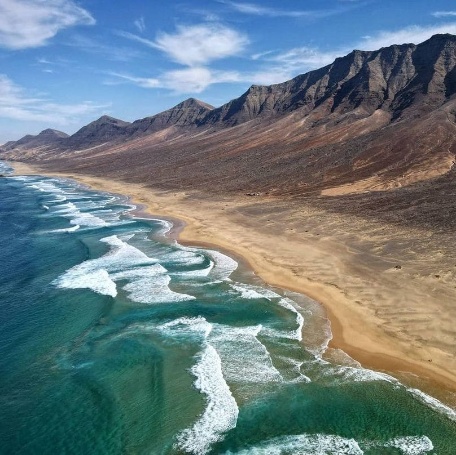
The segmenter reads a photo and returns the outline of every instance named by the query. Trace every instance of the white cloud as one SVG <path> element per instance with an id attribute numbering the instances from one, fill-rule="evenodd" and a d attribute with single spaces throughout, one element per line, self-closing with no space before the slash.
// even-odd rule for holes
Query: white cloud
<path id="1" fill-rule="evenodd" d="M 204 67 L 190 67 L 171 71 L 165 72 L 157 78 L 149 78 L 139 77 L 118 73 L 110 73 L 110 75 L 135 84 L 144 88 L 163 88 L 171 91 L 175 94 L 182 94 L 201 93 L 208 87 L 213 84 L 232 82 L 237 82 L 241 80 L 239 73 L 234 71 L 220 71 L 214 70 Z"/>
<path id="2" fill-rule="evenodd" d="M 419 26 L 412 26 L 393 31 L 379 31 L 372 35 L 364 37 L 356 43 L 328 51 L 323 51 L 317 48 L 303 47 L 291 49 L 281 53 L 269 51 L 253 55 L 252 59 L 263 63 L 262 68 L 258 71 L 249 75 L 253 83 L 268 85 L 285 81 L 305 72 L 322 67 L 333 62 L 336 58 L 346 55 L 354 49 L 369 50 L 375 50 L 395 44 L 411 43 L 418 44 L 428 39 L 433 35 L 447 33 L 456 34 L 456 22 L 425 27 Z"/>
<path id="3" fill-rule="evenodd" d="M 425 27 L 413 26 L 393 31 L 379 31 L 371 36 L 364 37 L 357 42 L 341 47 L 323 51 L 318 48 L 305 46 L 282 51 L 267 50 L 253 54 L 250 58 L 257 63 L 257 71 L 217 71 L 205 64 L 211 60 L 230 55 L 243 46 L 236 45 L 229 51 L 223 38 L 216 42 L 213 49 L 207 50 L 208 43 L 213 44 L 212 40 L 202 41 L 202 35 L 216 35 L 210 26 L 180 27 L 175 35 L 162 35 L 156 42 L 122 31 L 122 36 L 142 43 L 153 48 L 160 48 L 178 62 L 187 66 L 187 68 L 169 71 L 152 78 L 144 78 L 120 74 L 110 74 L 121 79 L 145 88 L 163 88 L 178 94 L 201 93 L 212 84 L 233 82 L 251 84 L 268 85 L 283 82 L 306 72 L 323 67 L 331 63 L 338 57 L 342 57 L 354 49 L 373 50 L 394 44 L 413 43 L 418 44 L 438 33 L 456 33 L 456 22 Z M 195 28 L 204 28 L 204 33 L 195 32 Z M 192 42 L 190 36 L 201 37 Z"/>
<path id="4" fill-rule="evenodd" d="M 437 11 L 430 14 L 433 14 L 431 15 L 438 18 L 447 17 L 452 17 L 456 16 L 456 11 Z"/>
<path id="5" fill-rule="evenodd" d="M 61 30 L 76 25 L 92 25 L 96 22 L 89 12 L 78 6 L 72 0 L 0 0 L 0 46 L 10 49 L 20 49 L 38 47 L 44 45 Z"/>
<path id="6" fill-rule="evenodd" d="M 318 12 L 307 11 L 299 10 L 291 11 L 275 8 L 263 6 L 252 3 L 246 3 L 227 1 L 222 1 L 221 3 L 227 4 L 237 11 L 241 13 L 261 16 L 278 17 L 280 16 L 285 17 L 304 17 L 313 16 L 314 14 L 318 14 Z"/>
<path id="7" fill-rule="evenodd" d="M 144 17 L 140 17 L 140 18 L 134 21 L 134 25 L 138 30 L 140 33 L 144 33 L 146 29 L 145 21 Z"/>
<path id="8" fill-rule="evenodd" d="M 337 52 L 323 52 L 315 48 L 305 47 L 291 49 L 283 52 L 275 52 L 271 51 L 253 55 L 252 59 L 262 62 L 262 69 L 248 75 L 247 76 L 254 84 L 267 85 L 283 82 L 308 71 L 319 68 L 331 63 L 340 55 L 344 55 L 343 51 Z"/>
<path id="9" fill-rule="evenodd" d="M 339 53 L 334 51 L 332 52 L 322 52 L 315 48 L 307 47 L 301 47 L 299 48 L 294 48 L 282 53 L 277 54 L 269 58 L 269 60 L 281 64 L 282 67 L 293 70 L 297 68 L 309 67 L 318 68 L 326 65 L 332 62 L 337 57 Z"/>
<path id="10" fill-rule="evenodd" d="M 164 52 L 170 59 L 185 67 L 165 72 L 155 77 L 146 78 L 117 73 L 109 73 L 116 78 L 130 82 L 145 88 L 163 88 L 171 91 L 176 94 L 193 93 L 200 93 L 213 84 L 229 82 L 236 82 L 240 80 L 239 72 L 233 71 L 221 71 L 210 68 L 208 64 L 213 61 L 233 56 L 241 52 L 248 43 L 248 38 L 244 35 L 235 30 L 217 23 L 205 23 L 200 25 L 188 26 L 178 26 L 174 34 L 160 33 L 154 41 L 128 32 L 117 32 L 120 36 Z M 116 83 L 114 80 L 106 83 Z"/>
<path id="11" fill-rule="evenodd" d="M 415 25 L 393 31 L 380 31 L 371 36 L 364 37 L 356 44 L 354 48 L 365 50 L 375 50 L 395 44 L 413 43 L 418 44 L 428 39 L 435 34 L 446 34 L 444 33 L 456 34 L 456 22 L 451 22 L 443 24 L 427 26 L 419 26 Z"/>
<path id="12" fill-rule="evenodd" d="M 89 53 L 102 55 L 110 60 L 117 61 L 129 61 L 141 55 L 142 54 L 138 50 L 127 47 L 123 47 L 101 43 L 87 36 L 78 34 L 72 34 L 71 39 L 66 42 L 67 45 L 78 48 Z"/>
<path id="13" fill-rule="evenodd" d="M 344 6 L 334 7 L 330 9 L 310 10 L 289 10 L 276 7 L 269 7 L 255 3 L 239 2 L 228 0 L 218 0 L 219 2 L 228 6 L 240 13 L 250 15 L 275 18 L 280 17 L 299 18 L 320 19 L 342 13 L 354 8 L 355 6 L 350 7 Z M 360 0 L 344 0 L 342 1 L 355 2 Z"/>
<path id="14" fill-rule="evenodd" d="M 257 60 L 261 59 L 266 56 L 269 55 L 274 54 L 272 53 L 278 52 L 273 50 L 269 50 L 267 51 L 261 52 L 251 55 L 251 59 L 253 60 Z"/>
<path id="15" fill-rule="evenodd" d="M 180 64 L 191 67 L 204 65 L 212 61 L 236 55 L 242 51 L 248 43 L 248 38 L 243 34 L 235 30 L 219 24 L 213 23 L 204 24 L 189 26 L 178 26 L 176 33 L 172 34 L 164 33 L 159 34 L 155 41 L 149 40 L 127 32 L 120 32 L 119 34 L 124 37 L 139 42 L 148 46 L 162 51 L 170 58 L 174 61 Z"/>
<path id="16" fill-rule="evenodd" d="M 5 74 L 0 74 L 0 117 L 10 119 L 25 121 L 40 121 L 51 122 L 56 124 L 65 125 L 76 122 L 80 116 L 91 114 L 108 106 L 98 106 L 88 101 L 77 104 L 62 104 L 56 103 L 51 100 L 41 97 L 36 97 L 28 95 L 24 89 L 13 82 Z"/>

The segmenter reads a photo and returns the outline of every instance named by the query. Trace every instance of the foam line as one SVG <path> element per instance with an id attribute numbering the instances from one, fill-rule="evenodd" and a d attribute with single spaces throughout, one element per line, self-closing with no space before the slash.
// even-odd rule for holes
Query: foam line
<path id="1" fill-rule="evenodd" d="M 300 312 L 296 309 L 289 299 L 285 298 L 283 298 L 279 301 L 279 305 L 287 309 L 296 314 L 296 321 L 298 325 L 298 326 L 294 334 L 295 339 L 299 340 L 297 341 L 302 341 L 302 332 L 304 323 L 304 319 Z"/>
<path id="2" fill-rule="evenodd" d="M 238 268 L 238 263 L 233 259 L 217 251 L 213 250 L 203 250 L 212 260 L 214 262 L 214 266 L 211 272 L 211 276 L 216 280 L 225 280 L 229 279 L 230 275 Z"/>
<path id="3" fill-rule="evenodd" d="M 78 225 L 76 225 L 70 228 L 66 228 L 58 229 L 50 231 L 50 232 L 55 233 L 59 233 L 61 232 L 66 233 L 70 233 L 75 231 L 79 229 L 81 227 Z"/>
<path id="4" fill-rule="evenodd" d="M 281 374 L 274 366 L 270 355 L 267 349 L 256 337 L 262 329 L 262 325 L 243 327 L 230 327 L 222 325 L 214 325 L 214 328 L 209 338 L 209 342 L 215 346 L 222 360 L 224 374 L 228 381 L 243 383 L 258 383 L 281 382 L 283 381 Z"/>
<path id="5" fill-rule="evenodd" d="M 282 298 L 279 294 L 264 288 L 257 286 L 242 283 L 233 283 L 231 286 L 233 289 L 241 293 L 241 298 L 246 299 L 259 299 L 264 298 L 270 300 L 274 298 Z"/>
<path id="6" fill-rule="evenodd" d="M 109 272 L 116 272 L 124 270 L 130 267 L 142 265 L 150 265 L 156 263 L 156 260 L 149 258 L 139 250 L 127 244 L 114 235 L 100 240 L 110 245 L 111 249 L 107 254 L 99 258 L 88 260 L 71 268 L 53 282 L 57 287 L 73 289 L 91 289 L 95 292 L 113 297 L 117 296 L 117 291 L 115 283 L 110 277 Z"/>
<path id="7" fill-rule="evenodd" d="M 407 436 L 395 438 L 387 442 L 383 447 L 393 447 L 399 449 L 403 455 L 423 455 L 428 452 L 434 449 L 432 441 L 426 436 Z"/>
<path id="8" fill-rule="evenodd" d="M 403 455 L 423 455 L 430 451 L 434 448 L 431 440 L 425 436 L 407 436 L 394 438 L 384 443 L 376 441 L 362 441 L 358 442 L 353 439 L 344 438 L 336 435 L 316 434 L 302 434 L 300 435 L 289 435 L 271 439 L 244 450 L 236 451 L 236 455 L 281 455 L 285 453 L 293 453 L 293 455 L 318 455 L 322 454 L 347 455 L 361 455 L 365 452 L 361 449 L 363 448 L 368 450 L 377 449 L 376 453 L 383 453 L 380 448 L 395 448 L 400 450 Z M 230 450 L 224 455 L 235 455 Z"/>
<path id="9" fill-rule="evenodd" d="M 204 349 L 197 363 L 192 367 L 191 372 L 196 378 L 194 384 L 196 388 L 206 395 L 207 406 L 204 412 L 192 427 L 181 432 L 177 437 L 177 447 L 187 452 L 199 455 L 206 454 L 210 449 L 211 445 L 223 439 L 224 433 L 236 426 L 239 410 L 236 402 L 223 376 L 221 364 L 221 360 L 215 349 L 208 343 Z"/>
<path id="10" fill-rule="evenodd" d="M 281 336 L 285 335 L 285 337 L 302 341 L 302 331 L 304 323 L 304 319 L 300 312 L 295 307 L 290 299 L 284 298 L 271 290 L 252 285 L 242 283 L 232 283 L 231 288 L 241 293 L 241 298 L 246 299 L 279 299 L 279 305 L 294 313 L 296 316 L 296 320 L 298 327 L 290 334 L 280 334 L 275 332 L 276 336 Z M 273 333 L 273 331 L 269 331 L 269 333 Z"/>
<path id="11" fill-rule="evenodd" d="M 364 453 L 354 439 L 349 439 L 334 435 L 316 434 L 314 435 L 306 434 L 300 435 L 293 435 L 274 438 L 247 449 L 235 452 L 238 455 L 281 455 L 287 453 L 291 453 L 294 455 L 330 454 L 339 455 L 362 455 Z M 229 450 L 226 455 L 235 454 Z"/>
<path id="12" fill-rule="evenodd" d="M 438 400 L 426 394 L 418 389 L 410 388 L 405 389 L 410 393 L 416 398 L 423 403 L 427 404 L 429 406 L 433 409 L 447 416 L 451 420 L 456 421 L 456 411 L 453 409 L 447 406 Z"/>
<path id="13" fill-rule="evenodd" d="M 158 328 L 163 331 L 171 333 L 175 336 L 176 335 L 182 335 L 186 336 L 190 335 L 199 334 L 203 336 L 203 340 L 202 341 L 207 339 L 212 330 L 213 325 L 207 321 L 203 316 L 199 316 L 197 317 L 184 317 L 176 319 L 161 325 Z"/>
<path id="14" fill-rule="evenodd" d="M 84 263 L 71 269 L 63 275 L 53 282 L 57 287 L 71 289 L 90 289 L 97 293 L 113 297 L 116 297 L 117 293 L 116 284 L 111 279 L 107 271 L 103 269 L 89 266 L 89 264 Z"/>
<path id="15" fill-rule="evenodd" d="M 157 222 L 162 225 L 162 229 L 160 229 L 158 233 L 163 236 L 164 236 L 170 232 L 173 227 L 173 223 L 167 220 L 159 219 L 151 218 L 153 219 L 147 218 L 145 218 L 149 221 L 151 220 Z M 136 208 L 135 206 L 132 207 Z"/>
<path id="16" fill-rule="evenodd" d="M 150 266 L 119 272 L 110 276 L 114 281 L 125 280 L 130 281 L 122 289 L 128 292 L 129 299 L 139 303 L 150 304 L 165 302 L 176 302 L 196 299 L 193 296 L 174 292 L 169 289 L 168 285 L 171 280 L 166 271 L 161 265 L 157 264 Z"/>

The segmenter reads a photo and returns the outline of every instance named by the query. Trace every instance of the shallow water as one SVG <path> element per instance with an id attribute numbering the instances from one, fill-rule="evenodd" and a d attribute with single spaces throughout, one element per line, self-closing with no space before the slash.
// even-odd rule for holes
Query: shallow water
<path id="1" fill-rule="evenodd" d="M 355 367 L 353 363 L 333 364 L 321 358 L 331 333 L 318 305 L 305 297 L 268 288 L 234 260 L 218 252 L 181 246 L 164 236 L 171 226 L 168 221 L 135 219 L 128 214 L 134 208 L 119 197 L 83 189 L 74 182 L 40 177 L 10 177 L 0 179 L 0 234 L 2 250 L 0 265 L 0 453 L 11 454 L 121 454 L 175 454 L 180 453 L 211 454 L 452 454 L 456 453 L 456 413 L 419 391 L 410 389 L 386 375 Z"/>

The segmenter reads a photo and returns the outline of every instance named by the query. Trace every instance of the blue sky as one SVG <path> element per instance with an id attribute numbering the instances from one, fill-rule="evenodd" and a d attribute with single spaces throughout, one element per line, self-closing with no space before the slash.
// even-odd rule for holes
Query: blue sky
<path id="1" fill-rule="evenodd" d="M 436 33 L 456 33 L 456 2 L 448 0 L 284 0 L 278 1 L 202 0 L 0 0 L 0 143 L 18 139 L 27 133 L 36 134 L 49 126 L 71 134 L 84 125 L 104 114 L 130 121 L 160 112 L 191 96 L 218 106 L 240 95 L 252 84 L 269 84 L 285 81 L 297 75 L 325 65 L 354 49 L 371 50 L 385 46 L 407 42 L 419 43 Z"/>

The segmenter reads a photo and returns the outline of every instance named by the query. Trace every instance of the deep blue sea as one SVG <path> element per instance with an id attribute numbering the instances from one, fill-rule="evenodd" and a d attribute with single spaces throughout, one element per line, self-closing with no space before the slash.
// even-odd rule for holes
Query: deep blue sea
<path id="1" fill-rule="evenodd" d="M 342 352 L 331 362 L 322 356 L 330 338 L 330 327 L 318 305 L 307 297 L 267 287 L 234 259 L 214 250 L 182 246 L 165 235 L 172 228 L 170 221 L 134 218 L 133 208 L 124 197 L 87 190 L 73 181 L 35 176 L 0 177 L 0 454 L 273 454 L 456 454 L 456 412 L 416 389 L 408 388 L 389 376 L 363 369 Z M 1 165 L 0 174 L 6 173 L 6 165 Z"/>

